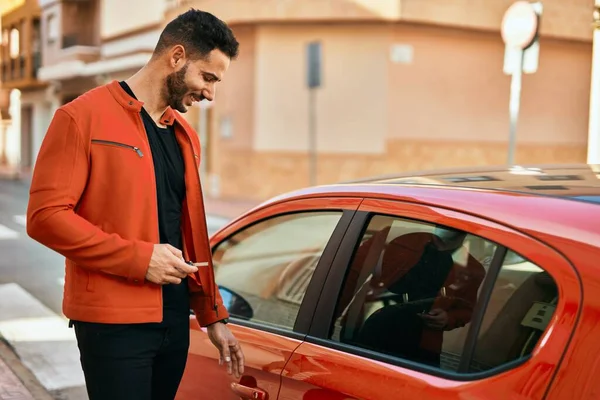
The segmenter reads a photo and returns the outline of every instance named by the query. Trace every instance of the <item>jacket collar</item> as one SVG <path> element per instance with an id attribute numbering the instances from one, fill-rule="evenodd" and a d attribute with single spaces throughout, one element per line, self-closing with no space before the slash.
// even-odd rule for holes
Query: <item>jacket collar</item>
<path id="1" fill-rule="evenodd" d="M 121 86 L 118 81 L 115 80 L 110 83 L 107 86 L 110 92 L 117 102 L 128 111 L 139 113 L 142 109 L 144 103 L 130 96 Z M 168 107 L 160 118 L 160 123 L 164 125 L 173 125 L 177 118 L 175 111 L 172 108 Z"/>

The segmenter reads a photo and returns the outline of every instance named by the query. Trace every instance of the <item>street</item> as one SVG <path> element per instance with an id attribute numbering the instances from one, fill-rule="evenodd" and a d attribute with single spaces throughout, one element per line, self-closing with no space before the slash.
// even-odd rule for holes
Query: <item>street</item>
<path id="1" fill-rule="evenodd" d="M 86 399 L 78 352 L 74 338 L 73 330 L 69 328 L 61 309 L 64 279 L 64 258 L 58 254 L 27 237 L 25 216 L 28 198 L 28 181 L 18 181 L 0 180 L 0 336 L 10 344 L 22 361 L 33 373 L 43 386 L 51 392 L 55 398 L 74 400 Z M 206 216 L 210 235 L 228 221 L 221 217 Z"/>

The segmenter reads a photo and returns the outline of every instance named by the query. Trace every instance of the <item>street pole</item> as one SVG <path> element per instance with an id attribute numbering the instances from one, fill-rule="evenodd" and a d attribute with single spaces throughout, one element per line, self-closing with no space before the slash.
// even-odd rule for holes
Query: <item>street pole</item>
<path id="1" fill-rule="evenodd" d="M 600 0 L 595 0 L 595 10 L 593 15 L 594 19 L 593 29 L 593 51 L 590 96 L 589 122 L 588 133 L 588 140 L 587 163 L 594 164 L 600 163 Z"/>
<path id="2" fill-rule="evenodd" d="M 519 115 L 521 91 L 522 85 L 522 76 L 524 52 L 523 50 L 518 50 L 518 67 L 512 75 L 510 91 L 509 112 L 510 125 L 509 132 L 508 166 L 514 165 L 515 159 L 516 137 L 517 124 Z"/>
<path id="3" fill-rule="evenodd" d="M 317 159 L 318 155 L 317 142 L 317 116 L 316 97 L 317 91 L 321 86 L 322 50 L 320 41 L 309 42 L 306 48 L 307 52 L 306 56 L 307 78 L 306 84 L 308 89 L 308 150 L 309 176 L 310 186 L 315 186 L 317 183 Z"/>
<path id="4" fill-rule="evenodd" d="M 316 88 L 309 88 L 309 102 L 308 106 L 309 110 L 309 166 L 310 186 L 315 186 L 317 183 L 317 154 L 316 131 Z"/>
<path id="5" fill-rule="evenodd" d="M 539 58 L 539 29 L 541 16 L 543 9 L 541 2 L 531 3 L 525 0 L 519 0 L 512 4 L 505 13 L 501 25 L 501 35 L 505 44 L 504 73 L 511 76 L 509 108 L 509 130 L 508 165 L 513 166 L 515 162 L 517 131 L 522 83 L 522 73 L 534 73 L 537 69 Z"/>

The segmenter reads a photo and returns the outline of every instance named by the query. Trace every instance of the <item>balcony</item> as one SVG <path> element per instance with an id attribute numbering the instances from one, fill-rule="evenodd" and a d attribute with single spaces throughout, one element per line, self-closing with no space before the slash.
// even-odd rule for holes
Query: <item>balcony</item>
<path id="1" fill-rule="evenodd" d="M 60 0 L 62 1 L 42 2 L 42 19 L 46 21 L 47 27 L 43 32 L 41 44 L 42 44 L 43 56 L 39 76 L 43 79 L 57 80 L 66 79 L 71 75 L 76 75 L 78 70 L 88 63 L 96 61 L 100 58 L 99 35 L 99 22 L 100 2 L 96 0 L 82 0 L 74 1 Z"/>
<path id="2" fill-rule="evenodd" d="M 7 61 L 2 62 L 0 65 L 0 77 L 4 88 L 13 89 L 25 89 L 45 86 L 45 83 L 38 81 L 37 76 L 37 72 L 41 65 L 41 55 L 38 51 L 31 54 L 22 54 L 17 57 Z"/>
<path id="3" fill-rule="evenodd" d="M 40 67 L 41 54 L 40 49 L 40 36 L 41 28 L 38 8 L 26 9 L 21 8 L 16 9 L 11 13 L 2 16 L 2 24 L 3 30 L 0 45 L 1 60 L 0 65 L 0 77 L 2 81 L 2 87 L 6 89 L 18 89 L 22 90 L 43 88 L 46 84 L 37 79 L 37 71 Z M 32 6 L 28 3 L 24 7 Z"/>

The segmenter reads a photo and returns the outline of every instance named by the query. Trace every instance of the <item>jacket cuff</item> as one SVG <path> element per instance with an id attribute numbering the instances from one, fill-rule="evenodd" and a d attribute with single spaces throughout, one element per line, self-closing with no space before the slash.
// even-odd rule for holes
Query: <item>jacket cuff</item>
<path id="1" fill-rule="evenodd" d="M 145 283 L 145 279 L 154 248 L 154 244 L 147 242 L 140 242 L 136 243 L 137 250 L 136 255 L 131 265 L 127 279 L 131 283 L 142 285 Z"/>
<path id="2" fill-rule="evenodd" d="M 193 295 L 191 299 L 191 307 L 200 326 L 205 327 L 219 321 L 231 317 L 223 304 L 217 304 L 216 310 L 211 302 L 210 297 L 201 296 L 197 295 Z"/>

